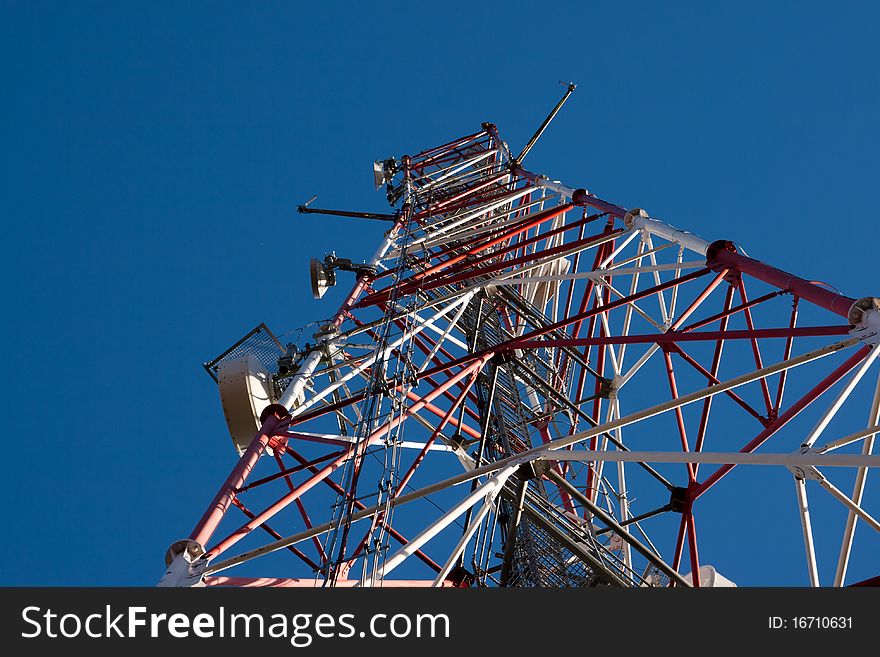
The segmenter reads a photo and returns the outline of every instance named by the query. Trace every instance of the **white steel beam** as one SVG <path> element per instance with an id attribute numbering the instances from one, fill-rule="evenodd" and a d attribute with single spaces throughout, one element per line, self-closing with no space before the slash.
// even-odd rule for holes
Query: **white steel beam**
<path id="1" fill-rule="evenodd" d="M 605 268 L 608 264 L 612 262 L 615 257 L 621 253 L 626 246 L 636 238 L 640 236 L 639 232 L 635 230 L 630 230 L 629 233 L 615 249 L 599 263 L 597 269 Z"/>
<path id="2" fill-rule="evenodd" d="M 631 311 L 634 310 L 644 319 L 656 328 L 662 333 L 666 332 L 667 328 L 662 324 L 658 322 L 638 306 L 636 302 L 628 301 L 626 305 L 631 317 Z M 597 282 L 597 285 L 606 287 L 621 300 L 626 296 L 603 278 Z M 633 281 L 637 281 L 638 273 L 633 277 Z M 631 297 L 636 292 L 634 291 L 630 293 Z M 621 335 L 628 335 L 628 333 L 621 333 Z M 629 324 L 626 324 L 628 330 Z"/>
<path id="3" fill-rule="evenodd" d="M 663 290 L 658 290 L 656 294 L 661 313 L 663 324 L 668 326 L 671 321 L 667 309 L 664 292 Z M 653 273 L 655 284 L 658 288 L 661 284 L 660 273 L 655 269 Z M 652 265 L 656 268 L 657 264 L 656 256 L 653 252 L 649 252 L 649 259 Z M 649 249 L 653 249 L 653 243 L 649 234 L 646 241 Z"/>
<path id="4" fill-rule="evenodd" d="M 633 309 L 637 309 L 640 314 L 647 315 L 636 306 L 634 302 L 627 303 L 621 334 L 625 336 L 629 335 Z M 632 275 L 629 296 L 631 297 L 636 293 L 640 276 L 640 272 L 636 272 Z M 618 346 L 618 363 L 622 372 L 626 347 L 625 343 Z M 646 245 L 641 239 L 637 248 L 637 254 L 641 255 L 644 251 Z M 638 269 L 642 263 L 642 257 L 638 257 L 636 264 Z M 609 283 L 609 287 L 612 291 L 616 291 L 612 288 Z M 658 324 L 657 328 L 662 330 Z M 650 323 L 654 323 L 652 318 Z"/>
<path id="5" fill-rule="evenodd" d="M 462 298 L 461 306 L 426 357 L 423 364 L 419 369 L 417 373 L 421 374 L 427 368 L 445 340 L 449 334 L 457 325 L 467 308 L 471 299 L 476 291 L 471 291 Z"/>
<path id="6" fill-rule="evenodd" d="M 370 586 L 369 582 L 374 578 L 383 579 L 386 575 L 397 567 L 406 559 L 417 551 L 425 544 L 451 524 L 482 498 L 496 494 L 515 470 L 516 466 L 509 466 L 500 471 L 433 522 L 386 560 L 378 569 L 368 574 L 362 582 L 362 586 Z"/>
<path id="7" fill-rule="evenodd" d="M 455 163 L 449 167 L 431 173 L 431 182 L 419 188 L 420 192 L 424 191 L 451 177 L 469 167 L 498 152 L 498 149 L 490 149 L 479 154 L 462 162 Z M 441 175 L 434 177 L 437 173 L 441 173 Z"/>
<path id="8" fill-rule="evenodd" d="M 454 241 L 470 241 L 486 233 L 501 232 L 506 228 L 522 221 L 530 215 L 526 213 L 514 218 L 509 217 L 515 213 L 523 213 L 527 210 L 531 210 L 535 206 L 540 205 L 543 200 L 537 200 L 514 207 L 496 216 L 490 223 L 482 222 L 476 227 L 467 227 L 436 238 L 432 234 L 428 236 L 424 243 L 425 248 L 432 248 L 439 247 Z"/>
<path id="9" fill-rule="evenodd" d="M 819 485 L 827 490 L 837 499 L 849 509 L 851 513 L 854 513 L 876 531 L 880 532 L 880 523 L 869 514 L 858 504 L 849 498 L 826 479 L 824 478 L 818 480 Z"/>
<path id="10" fill-rule="evenodd" d="M 811 448 L 814 443 L 834 417 L 842 405 L 870 367 L 880 353 L 880 349 L 874 347 L 852 375 L 844 387 L 839 393 L 828 410 L 821 418 L 802 445 L 805 448 Z"/>
<path id="11" fill-rule="evenodd" d="M 810 581 L 812 587 L 819 587 L 819 582 L 818 571 L 812 532 L 806 489 L 806 483 L 804 479 L 795 477 L 794 479 L 796 490 L 804 540 L 807 564 Z"/>
<path id="12" fill-rule="evenodd" d="M 448 223 L 439 226 L 427 236 L 412 241 L 410 248 L 438 235 L 443 234 L 454 228 L 467 223 L 483 214 L 490 212 L 527 194 L 534 190 L 527 187 L 499 200 L 480 207 L 460 217 L 456 217 Z"/>
<path id="13" fill-rule="evenodd" d="M 642 451 L 617 451 L 579 450 L 573 451 L 556 452 L 543 458 L 549 461 L 596 461 L 662 463 L 734 464 L 815 467 L 852 467 L 875 468 L 880 467 L 880 455 L 846 454 L 820 454 L 815 452 L 795 453 L 703 452 Z"/>
<path id="14" fill-rule="evenodd" d="M 279 404 L 291 410 L 312 374 L 320 362 L 323 354 L 324 344 L 317 344 L 304 360 L 297 373 L 291 380 L 278 400 Z M 367 264 L 377 266 L 387 253 L 396 239 L 394 229 L 389 231 Z M 336 317 L 341 317 L 341 309 Z"/>
<path id="15" fill-rule="evenodd" d="M 466 351 L 468 350 L 468 345 L 464 342 L 450 334 L 451 325 L 446 330 L 439 328 L 433 319 L 425 319 L 420 316 L 414 311 L 407 314 L 416 322 L 441 337 L 440 339 L 445 339 Z M 397 303 L 397 309 L 404 310 L 404 307 Z M 464 296 L 470 297 L 473 296 L 473 292 Z M 461 303 L 460 299 L 457 303 Z"/>
<path id="16" fill-rule="evenodd" d="M 787 370 L 824 357 L 860 343 L 859 338 L 849 338 L 767 367 L 735 377 L 731 379 L 630 414 L 622 418 L 548 443 L 531 449 L 518 455 L 519 458 L 557 450 L 607 432 L 620 426 L 625 426 L 716 395 L 776 373 Z M 504 459 L 496 463 L 505 463 Z"/>
<path id="17" fill-rule="evenodd" d="M 493 508 L 494 500 L 500 490 L 500 488 L 493 493 L 488 494 L 480 510 L 473 519 L 452 551 L 448 559 L 434 580 L 432 587 L 441 587 L 458 560 L 459 555 L 463 552 L 467 544 L 479 527 L 483 520 Z"/>
<path id="18" fill-rule="evenodd" d="M 631 217 L 633 225 L 646 233 L 650 235 L 655 235 L 668 241 L 676 243 L 692 251 L 705 256 L 710 244 L 709 242 L 689 232 L 680 230 L 661 221 L 637 214 L 630 213 L 627 217 Z"/>
<path id="19" fill-rule="evenodd" d="M 394 503 L 398 507 L 403 504 L 499 470 L 520 465 L 539 458 L 548 458 L 561 461 L 569 451 L 558 451 L 590 438 L 707 398 L 778 372 L 787 370 L 827 356 L 860 343 L 859 338 L 848 338 L 754 372 L 747 373 L 680 397 L 630 414 L 621 418 L 566 437 L 560 438 L 518 454 L 484 465 L 400 497 Z M 306 532 L 280 539 L 209 567 L 205 574 L 213 573 L 256 558 L 264 554 L 278 550 L 326 532 L 333 526 L 330 522 Z M 379 510 L 379 505 L 355 513 L 352 517 L 352 522 L 371 516 Z"/>
<path id="20" fill-rule="evenodd" d="M 367 357 L 362 363 L 294 409 L 291 415 L 296 416 L 303 413 L 319 401 L 329 395 L 348 381 L 362 373 L 368 368 L 378 361 L 387 359 L 392 351 L 427 327 L 430 321 L 444 316 L 450 312 L 457 306 L 470 298 L 467 294 L 435 313 L 429 321 L 420 318 L 420 324 L 407 331 L 381 352 L 377 350 Z M 309 359 L 316 353 L 320 359 L 320 352 L 311 352 Z"/>
<path id="21" fill-rule="evenodd" d="M 359 438 L 356 436 L 336 434 L 296 431 L 288 435 L 294 440 L 299 439 L 318 443 L 345 446 L 358 442 Z M 426 443 L 407 441 L 401 441 L 394 444 L 398 447 L 406 449 L 421 449 L 425 448 Z M 429 447 L 429 451 L 438 451 L 451 452 L 455 450 L 451 447 L 443 444 L 434 444 Z"/>
<path id="22" fill-rule="evenodd" d="M 601 348 L 607 349 L 607 353 L 610 358 L 613 372 L 618 378 L 621 374 L 621 369 L 618 363 L 615 351 L 613 345 L 608 344 Z M 609 336 L 613 335 L 608 319 L 608 312 L 602 311 L 598 314 L 606 335 Z M 597 304 L 597 308 L 603 308 L 602 295 L 596 295 Z"/>
<path id="23" fill-rule="evenodd" d="M 872 439 L 874 435 L 880 432 L 880 425 L 875 424 L 859 431 L 829 442 L 814 451 L 821 453 L 829 452 L 853 443 L 864 438 Z"/>
<path id="24" fill-rule="evenodd" d="M 677 255 L 673 277 L 676 279 L 680 277 L 683 266 L 683 247 L 680 247 Z M 669 313 L 671 317 L 675 317 L 677 299 L 678 299 L 679 286 L 675 286 L 672 290 Z"/>
<path id="25" fill-rule="evenodd" d="M 587 279 L 604 281 L 606 276 L 634 275 L 642 273 L 683 269 L 696 269 L 705 267 L 705 262 L 699 261 L 693 261 L 682 263 L 674 263 L 616 269 L 612 268 L 600 269 L 586 272 L 533 276 L 525 276 L 516 278 L 500 277 L 488 281 L 482 285 L 515 285 L 533 283 Z M 518 269 L 517 273 L 522 270 Z"/>
<path id="26" fill-rule="evenodd" d="M 834 586 L 842 586 L 845 578 L 853 542 L 856 523 L 856 514 L 851 510 L 848 516 L 844 532 L 839 559 L 836 572 Z M 877 425 L 880 420 L 880 374 L 878 377 L 868 423 L 872 425 L 872 432 L 866 436 L 861 455 L 871 455 L 875 440 L 876 430 L 880 429 Z M 867 469 L 862 467 L 857 471 L 852 498 L 853 502 L 860 506 L 864 490 L 867 474 Z"/>

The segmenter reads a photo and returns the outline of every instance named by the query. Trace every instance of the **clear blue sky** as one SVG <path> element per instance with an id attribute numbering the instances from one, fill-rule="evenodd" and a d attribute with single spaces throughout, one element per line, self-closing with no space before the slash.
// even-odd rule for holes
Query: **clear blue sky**
<path id="1" fill-rule="evenodd" d="M 367 258 L 382 229 L 341 219 L 324 235 L 294 207 L 317 192 L 323 205 L 383 211 L 384 199 L 372 190 L 371 160 L 425 148 L 493 121 L 513 148 L 522 145 L 561 93 L 557 79 L 579 83 L 573 98 L 530 156 L 530 167 L 625 206 L 637 206 L 710 239 L 735 239 L 753 255 L 796 273 L 828 281 L 852 297 L 880 294 L 874 259 L 876 241 L 880 10 L 873 2 L 675 3 L 667 10 L 657 3 L 506 3 L 291 3 L 49 3 L 0 3 L 2 291 L 4 502 L 7 518 L 0 543 L 0 585 L 152 585 L 163 572 L 163 555 L 170 542 L 187 534 L 234 459 L 215 390 L 200 364 L 261 320 L 280 332 L 324 316 L 329 310 L 308 295 L 307 258 L 335 248 L 353 258 Z M 805 583 L 796 510 L 786 499 L 787 515 L 767 550 L 790 549 L 798 561 L 782 573 L 764 573 L 760 561 L 751 565 L 756 580 Z"/>

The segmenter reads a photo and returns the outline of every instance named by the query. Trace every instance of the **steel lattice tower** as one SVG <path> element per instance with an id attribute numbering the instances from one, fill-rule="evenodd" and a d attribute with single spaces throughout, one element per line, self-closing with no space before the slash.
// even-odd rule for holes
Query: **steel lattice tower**
<path id="1" fill-rule="evenodd" d="M 386 232 L 372 259 L 361 265 L 332 255 L 311 265 L 316 296 L 345 275 L 356 279 L 342 304 L 307 341 L 283 344 L 262 324 L 205 367 L 218 383 L 226 417 L 240 458 L 189 537 L 169 549 L 165 585 L 314 586 L 612 586 L 721 585 L 727 580 L 699 560 L 699 506 L 734 469 L 749 468 L 755 478 L 789 468 L 792 483 L 787 503 L 802 522 L 808 584 L 820 583 L 813 533 L 837 531 L 840 556 L 821 570 L 837 586 L 845 583 L 858 522 L 864 532 L 880 531 L 865 484 L 880 413 L 880 384 L 869 370 L 877 355 L 880 302 L 874 297 L 851 298 L 748 257 L 730 241 L 709 242 L 635 209 L 629 210 L 527 170 L 502 141 L 494 125 L 485 123 L 480 131 L 413 155 L 377 162 L 374 172 L 392 207 L 391 214 L 343 213 L 385 222 Z M 809 515 L 807 491 L 841 502 L 842 528 Z M 874 397 L 867 409 L 852 392 L 863 379 Z M 840 472 L 856 473 L 851 495 L 833 483 Z M 806 430 L 794 419 L 809 408 L 818 419 Z M 803 560 L 803 554 L 768 554 L 767 558 Z M 728 520 L 705 514 L 701 526 Z"/>

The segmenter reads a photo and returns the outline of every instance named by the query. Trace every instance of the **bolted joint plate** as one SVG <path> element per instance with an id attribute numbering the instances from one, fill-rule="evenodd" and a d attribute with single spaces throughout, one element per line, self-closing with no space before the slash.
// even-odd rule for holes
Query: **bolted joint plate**
<path id="1" fill-rule="evenodd" d="M 616 398 L 616 392 L 619 385 L 618 381 L 619 377 L 615 377 L 613 378 L 603 378 L 599 379 L 600 382 L 599 397 L 606 399 Z"/>
<path id="2" fill-rule="evenodd" d="M 638 208 L 634 208 L 626 213 L 624 220 L 624 224 L 627 229 L 631 229 L 636 226 L 635 220 L 637 216 L 638 217 L 645 219 L 649 218 L 649 214 L 644 209 Z"/>
<path id="3" fill-rule="evenodd" d="M 865 344 L 873 346 L 880 343 L 880 298 L 874 297 L 865 297 L 855 302 L 850 308 L 848 315 L 848 320 L 851 326 L 850 335 L 859 339 Z"/>
<path id="4" fill-rule="evenodd" d="M 787 468 L 797 479 L 806 480 L 825 481 L 825 477 L 822 474 L 815 466 L 809 465 L 788 465 Z"/>
<path id="5" fill-rule="evenodd" d="M 321 328 L 312 336 L 320 343 L 328 343 L 338 336 L 339 330 L 333 323 L 327 323 L 319 327 Z"/>
<path id="6" fill-rule="evenodd" d="M 547 472 L 551 470 L 553 466 L 553 462 L 541 459 L 526 462 L 520 465 L 516 472 L 517 478 L 521 481 L 527 481 L 542 478 Z"/>
<path id="7" fill-rule="evenodd" d="M 208 564 L 208 560 L 204 558 L 204 548 L 196 541 L 189 539 L 183 539 L 172 544 L 166 555 L 166 564 L 167 568 L 165 573 L 157 585 L 159 587 L 198 587 L 205 586 L 202 578 Z"/>
<path id="8" fill-rule="evenodd" d="M 797 479 L 804 480 L 824 481 L 825 477 L 815 466 L 807 464 L 802 465 L 788 465 L 787 468 Z M 799 453 L 802 455 L 817 455 L 821 453 L 813 449 L 806 445 L 803 445 Z"/>
<path id="9" fill-rule="evenodd" d="M 678 513 L 682 513 L 690 508 L 692 501 L 689 496 L 688 489 L 683 487 L 674 487 L 670 495 L 669 507 L 672 512 Z"/>

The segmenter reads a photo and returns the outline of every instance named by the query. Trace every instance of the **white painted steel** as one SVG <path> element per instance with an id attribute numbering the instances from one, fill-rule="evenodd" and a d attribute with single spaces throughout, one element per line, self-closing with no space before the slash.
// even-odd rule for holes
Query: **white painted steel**
<path id="1" fill-rule="evenodd" d="M 291 436 L 294 440 L 299 439 L 308 440 L 311 438 L 320 443 L 327 443 L 341 445 L 349 445 L 358 442 L 358 437 L 349 435 L 297 431 Z M 423 449 L 427 443 L 422 442 L 406 441 L 395 442 L 395 446 L 406 449 Z M 428 451 L 437 451 L 450 452 L 455 451 L 450 446 L 442 444 L 433 444 Z"/>
<path id="2" fill-rule="evenodd" d="M 656 292 L 663 323 L 666 327 L 670 324 L 671 320 L 668 312 L 663 289 Z M 657 262 L 655 253 L 652 251 L 653 247 L 653 243 L 650 234 L 646 238 L 646 242 L 649 249 L 649 254 L 648 256 L 652 266 L 656 268 Z M 653 275 L 655 286 L 661 286 L 661 281 L 659 273 L 655 268 Z"/>
<path id="3" fill-rule="evenodd" d="M 597 269 L 601 269 L 606 267 L 611 262 L 621 253 L 626 246 L 636 238 L 640 236 L 638 231 L 631 230 L 622 242 L 607 256 L 599 263 Z"/>
<path id="4" fill-rule="evenodd" d="M 849 498 L 826 479 L 819 479 L 819 485 L 824 488 L 849 509 L 851 513 L 855 514 L 867 524 L 876 531 L 880 533 L 880 523 L 857 504 Z"/>
<path id="5" fill-rule="evenodd" d="M 704 239 L 687 231 L 681 230 L 659 220 L 638 214 L 635 210 L 627 214 L 627 219 L 632 219 L 632 225 L 650 235 L 655 235 L 669 241 L 673 242 L 701 255 L 705 256 L 710 243 Z"/>
<path id="6" fill-rule="evenodd" d="M 369 581 L 375 577 L 381 579 L 397 567 L 406 559 L 413 554 L 463 514 L 480 499 L 495 492 L 501 488 L 516 468 L 509 466 L 500 471 L 433 522 L 385 561 L 375 573 L 368 574 L 362 582 L 362 586 L 369 586 Z"/>
<path id="7" fill-rule="evenodd" d="M 432 583 L 432 587 L 441 587 L 444 581 L 456 564 L 459 556 L 464 550 L 467 544 L 476 532 L 483 520 L 493 508 L 493 503 L 498 491 L 497 490 L 492 494 L 487 495 L 486 499 L 479 511 L 466 529 L 461 538 L 452 551 L 446 562 Z"/>
<path id="8" fill-rule="evenodd" d="M 660 349 L 660 345 L 656 343 L 649 346 L 644 354 L 629 371 L 622 375 L 618 388 L 627 383 L 632 377 L 647 361 L 653 354 Z M 675 329 L 680 327 L 699 307 L 702 303 L 687 309 L 675 322 L 670 324 L 668 328 Z M 716 286 L 722 281 L 716 280 Z"/>
<path id="9" fill-rule="evenodd" d="M 484 465 L 402 496 L 395 501 L 396 507 L 431 494 L 506 468 L 515 468 L 524 463 L 541 458 L 561 460 L 568 451 L 559 451 L 590 438 L 729 390 L 777 372 L 784 371 L 827 356 L 860 343 L 856 337 L 819 348 L 755 372 L 749 373 L 628 415 L 620 419 L 597 426 L 585 431 L 558 439 L 510 457 Z M 204 574 L 210 574 L 254 559 L 267 553 L 275 551 L 329 531 L 332 523 L 327 523 L 311 530 L 280 539 L 209 567 Z M 378 505 L 358 512 L 352 516 L 352 522 L 369 517 L 381 509 Z"/>
<path id="10" fill-rule="evenodd" d="M 301 414 L 329 395 L 345 383 L 362 373 L 373 364 L 379 361 L 385 361 L 396 348 L 429 326 L 431 321 L 444 316 L 463 303 L 467 295 L 464 296 L 433 314 L 429 320 L 420 318 L 420 323 L 406 332 L 393 342 L 381 352 L 376 351 L 345 375 L 311 397 L 291 412 L 295 416 Z"/>
<path id="11" fill-rule="evenodd" d="M 820 454 L 816 452 L 799 453 L 698 452 L 644 451 L 615 451 L 580 450 L 576 451 L 555 452 L 543 458 L 550 461 L 598 461 L 621 462 L 718 464 L 772 465 L 776 466 L 853 467 L 880 468 L 880 455 L 846 454 Z"/>
<path id="12" fill-rule="evenodd" d="M 852 510 L 847 517 L 834 583 L 835 586 L 842 586 L 845 578 L 854 537 L 856 522 L 856 515 Z M 880 420 L 880 374 L 876 385 L 868 422 L 872 427 L 871 433 L 865 436 L 865 440 L 862 451 L 862 455 L 871 455 L 875 440 L 877 425 Z M 861 504 L 867 476 L 867 469 L 861 466 L 856 474 L 852 499 L 857 504 Z"/>
<path id="13" fill-rule="evenodd" d="M 439 338 L 434 346 L 426 357 L 422 366 L 419 368 L 418 373 L 421 373 L 425 371 L 449 334 L 457 325 L 467 308 L 470 301 L 475 293 L 475 291 L 471 291 L 464 295 L 461 302 L 461 306 Z"/>
<path id="14" fill-rule="evenodd" d="M 810 582 L 812 587 L 819 587 L 819 582 L 818 570 L 808 503 L 806 489 L 806 483 L 804 479 L 794 478 L 803 534 L 807 565 Z"/>
<path id="15" fill-rule="evenodd" d="M 407 316 L 423 327 L 440 336 L 459 347 L 467 352 L 468 345 L 461 340 L 449 334 L 449 332 L 437 326 L 433 317 L 429 319 L 422 318 L 417 311 L 413 311 Z M 406 310 L 403 306 L 397 305 L 397 310 Z"/>
<path id="16" fill-rule="evenodd" d="M 266 406 L 272 402 L 271 396 L 272 382 L 269 374 L 258 360 L 250 354 L 246 354 L 241 357 L 220 362 L 217 374 L 220 399 L 229 432 L 239 456 L 245 452 L 253 440 L 255 432 L 261 428 L 260 415 Z"/>
<path id="17" fill-rule="evenodd" d="M 306 357 L 295 375 L 287 386 L 277 402 L 292 411 L 294 404 L 299 397 L 308 381 L 320 362 L 325 345 L 319 342 Z M 391 247 L 395 240 L 395 230 L 392 228 L 387 231 L 382 242 L 368 262 L 369 265 L 377 266 Z"/>
<path id="18" fill-rule="evenodd" d="M 865 438 L 870 438 L 880 431 L 880 425 L 875 424 L 859 431 L 829 442 L 821 447 L 814 450 L 819 453 L 824 453 L 835 450 L 858 441 Z"/>
<path id="19" fill-rule="evenodd" d="M 862 362 L 839 393 L 830 407 L 812 430 L 801 447 L 810 448 L 835 416 L 842 405 L 846 400 L 880 353 L 880 348 L 875 347 Z"/>
<path id="20" fill-rule="evenodd" d="M 532 189 L 526 188 L 492 203 L 479 207 L 477 210 L 470 212 L 460 217 L 456 217 L 453 221 L 437 227 L 431 231 L 430 235 L 416 239 L 412 241 L 412 246 L 416 246 L 430 238 L 443 234 L 480 216 L 503 206 L 533 191 Z"/>

